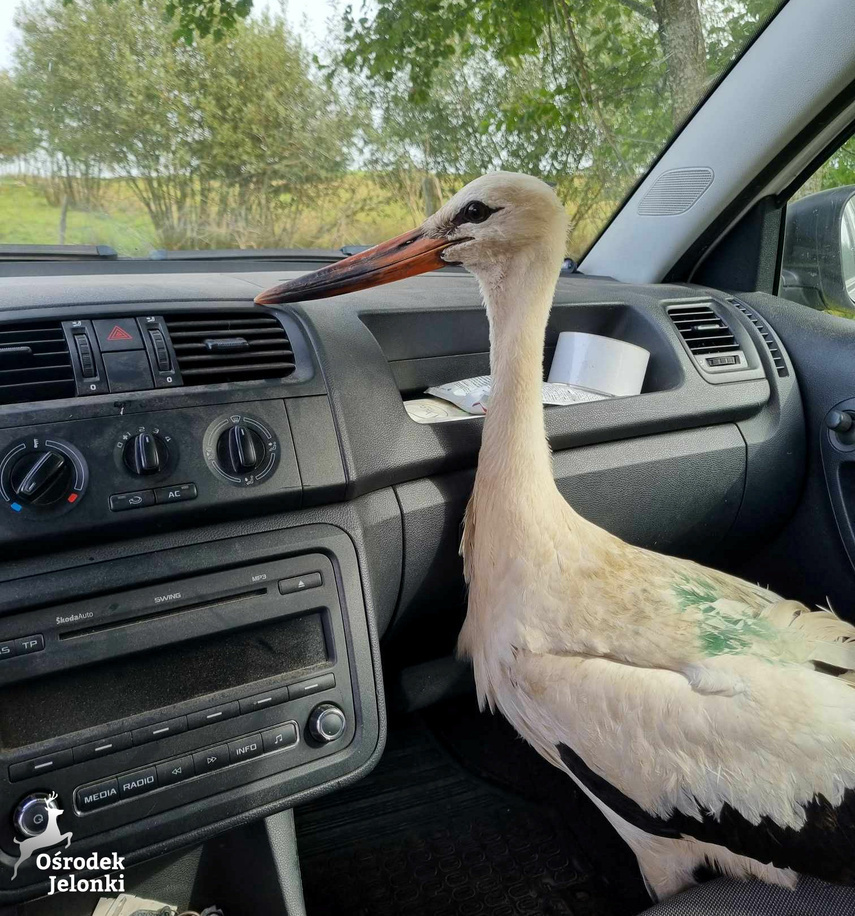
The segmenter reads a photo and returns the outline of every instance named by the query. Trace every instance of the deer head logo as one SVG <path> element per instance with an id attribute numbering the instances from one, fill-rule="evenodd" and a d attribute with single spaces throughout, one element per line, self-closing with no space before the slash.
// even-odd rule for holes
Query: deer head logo
<path id="1" fill-rule="evenodd" d="M 65 842 L 66 849 L 71 844 L 72 832 L 62 833 L 58 823 L 58 817 L 65 812 L 56 805 L 58 797 L 56 792 L 51 792 L 44 801 L 45 809 L 45 814 L 38 813 L 35 817 L 46 817 L 48 823 L 41 832 L 36 836 L 21 840 L 15 838 L 14 842 L 20 847 L 19 857 L 14 866 L 12 880 L 16 879 L 18 870 L 21 864 L 30 858 L 37 852 Z"/>

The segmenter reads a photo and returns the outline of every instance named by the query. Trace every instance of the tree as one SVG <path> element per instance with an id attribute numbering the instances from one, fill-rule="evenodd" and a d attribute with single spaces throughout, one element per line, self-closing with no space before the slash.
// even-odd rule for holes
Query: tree
<path id="1" fill-rule="evenodd" d="M 844 145 L 839 148 L 817 172 L 820 177 L 820 185 L 816 190 L 823 190 L 848 185 L 855 185 L 855 140 L 849 139 Z"/>
<path id="2" fill-rule="evenodd" d="M 654 0 L 658 32 L 666 65 L 667 79 L 675 123 L 680 123 L 691 111 L 704 94 L 708 76 L 703 28 L 698 0 Z"/>
<path id="3" fill-rule="evenodd" d="M 35 143 L 23 99 L 17 84 L 7 71 L 0 70 L 0 162 L 17 160 L 23 158 L 33 151 Z"/>
<path id="4" fill-rule="evenodd" d="M 67 9 L 60 4 L 36 3 L 20 12 L 15 21 L 22 33 L 22 41 L 17 50 L 13 76 L 19 99 L 16 109 L 28 119 L 32 147 L 41 153 L 35 165 L 50 177 L 48 196 L 54 204 L 65 198 L 75 205 L 88 207 L 97 205 L 101 177 L 108 154 L 107 136 L 112 129 L 107 98 L 103 91 L 104 78 L 113 72 L 91 51 L 92 35 L 72 34 L 90 28 L 97 34 L 96 23 L 81 8 Z M 63 32 L 69 32 L 70 44 L 63 47 Z"/>
<path id="5" fill-rule="evenodd" d="M 373 110 L 379 111 L 379 139 L 371 142 L 381 152 L 395 136 L 394 124 L 408 125 L 397 140 L 398 150 L 429 168 L 455 170 L 455 161 L 471 174 L 487 165 L 528 171 L 554 183 L 571 213 L 571 253 L 579 254 L 678 125 L 690 113 L 718 72 L 725 67 L 778 2 L 774 0 L 466 0 L 376 0 L 371 13 L 345 8 L 340 66 L 371 89 Z"/>
<path id="6" fill-rule="evenodd" d="M 151 2 L 142 7 L 134 0 L 78 0 L 72 5 L 50 0 L 25 7 L 18 20 L 22 35 L 14 76 L 31 111 L 38 112 L 38 138 L 44 159 L 76 179 L 109 176 L 124 178 L 149 212 L 163 247 L 210 246 L 220 244 L 283 244 L 289 241 L 296 213 L 311 200 L 315 187 L 343 171 L 352 130 L 350 116 L 328 100 L 321 83 L 313 78 L 310 57 L 279 15 L 239 24 L 218 44 L 207 38 L 189 46 L 174 42 L 161 5 Z"/>
<path id="7" fill-rule="evenodd" d="M 373 122 L 363 128 L 367 163 L 400 200 L 406 201 L 415 220 L 423 215 L 425 207 L 424 182 L 428 176 L 438 176 L 446 196 L 480 173 L 502 168 L 538 175 L 552 182 L 569 209 L 572 223 L 577 226 L 588 219 L 615 167 L 614 157 L 591 157 L 599 138 L 596 127 L 578 115 L 581 102 L 578 87 L 572 82 L 563 84 L 561 93 L 555 92 L 554 75 L 542 59 L 527 58 L 514 68 L 498 64 L 488 53 L 470 56 L 463 71 L 453 58 L 436 71 L 428 99 L 415 104 L 404 80 L 398 77 L 389 82 L 357 82 L 351 91 L 361 100 L 363 110 L 373 112 Z"/>
<path id="8" fill-rule="evenodd" d="M 778 0 L 586 0 L 471 0 L 465 3 L 450 3 L 445 0 L 377 0 L 375 14 L 357 16 L 350 5 L 344 12 L 346 51 L 342 61 L 351 68 L 363 68 L 373 77 L 389 80 L 395 73 L 407 73 L 417 100 L 424 99 L 436 70 L 452 57 L 467 58 L 471 53 L 488 48 L 500 62 L 509 63 L 540 52 L 546 44 L 553 51 L 558 41 L 567 43 L 577 70 L 575 77 L 589 96 L 588 102 L 593 108 L 603 101 L 601 90 L 609 85 L 607 64 L 597 59 L 597 49 L 585 44 L 580 33 L 591 32 L 590 23 L 600 23 L 599 40 L 608 41 L 610 34 L 619 38 L 631 56 L 634 33 L 658 36 L 658 49 L 648 46 L 646 58 L 635 63 L 661 68 L 666 77 L 675 124 L 680 122 L 699 101 L 711 78 L 704 32 L 709 25 L 716 24 L 719 58 L 723 49 L 731 59 L 735 48 L 741 47 L 778 5 Z"/>
<path id="9" fill-rule="evenodd" d="M 140 6 L 150 2 L 162 11 L 167 20 L 175 22 L 173 37 L 191 44 L 196 37 L 201 38 L 211 37 L 215 42 L 219 42 L 243 20 L 247 18 L 253 6 L 252 0 L 168 0 L 164 3 L 159 0 L 137 0 Z M 72 5 L 77 0 L 62 0 L 66 6 Z M 106 0 L 111 3 L 119 0 Z"/>
<path id="10" fill-rule="evenodd" d="M 329 37 L 333 65 L 325 88 L 306 49 L 288 30 L 281 15 L 244 22 L 251 0 L 30 0 L 21 18 L 23 40 L 11 81 L 0 82 L 0 155 L 28 155 L 30 165 L 51 175 L 50 194 L 95 207 L 106 178 L 121 178 L 148 210 L 164 247 L 306 243 L 327 230 L 353 242 L 352 220 L 373 207 L 388 224 L 403 204 L 419 219 L 439 188 L 446 195 L 483 170 L 510 168 L 538 175 L 551 182 L 569 210 L 572 232 L 570 253 L 578 257 L 710 84 L 752 36 L 778 0 L 364 0 L 361 14 L 347 7 L 339 33 Z M 306 232 L 295 227 L 310 206 L 325 225 Z M 175 17 L 189 17 L 176 43 Z M 354 161 L 370 175 L 345 174 Z M 331 205 L 329 215 L 319 212 L 321 194 Z M 376 201 L 376 186 L 386 189 L 384 201 Z"/>

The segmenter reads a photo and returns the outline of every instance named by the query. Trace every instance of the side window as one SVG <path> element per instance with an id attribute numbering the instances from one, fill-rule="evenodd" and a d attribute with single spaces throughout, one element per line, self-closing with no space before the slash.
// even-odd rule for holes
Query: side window
<path id="1" fill-rule="evenodd" d="M 803 185 L 788 204 L 779 291 L 781 296 L 813 308 L 849 318 L 855 318 L 855 136 L 833 154 Z"/>

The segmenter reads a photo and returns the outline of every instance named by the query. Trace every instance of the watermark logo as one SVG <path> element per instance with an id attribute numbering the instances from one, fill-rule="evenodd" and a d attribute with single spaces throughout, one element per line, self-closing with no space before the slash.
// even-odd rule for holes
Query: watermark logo
<path id="1" fill-rule="evenodd" d="M 65 811 L 56 806 L 57 794 L 54 792 L 49 795 L 45 806 L 48 822 L 44 830 L 35 837 L 30 837 L 22 841 L 15 838 L 14 842 L 20 847 L 18 859 L 15 864 L 12 879 L 15 880 L 19 867 L 36 853 L 40 851 L 65 842 L 66 850 L 69 846 L 73 835 L 71 831 L 62 833 L 58 823 L 59 816 Z"/>
<path id="2" fill-rule="evenodd" d="M 20 866 L 34 855 L 36 867 L 39 871 L 58 873 L 48 875 L 49 885 L 48 896 L 60 892 L 124 893 L 124 858 L 115 853 L 105 857 L 94 851 L 88 856 L 64 856 L 61 850 L 49 853 L 42 851 L 64 843 L 66 851 L 71 844 L 73 831 L 63 832 L 57 821 L 65 811 L 57 805 L 57 794 L 53 791 L 46 799 L 42 810 L 35 814 L 32 821 L 34 827 L 40 827 L 47 822 L 43 830 L 36 836 L 14 841 L 19 847 L 19 857 L 14 866 L 12 881 L 16 878 Z M 77 871 L 104 872 L 100 877 L 78 877 Z M 119 872 L 112 875 L 108 872 Z"/>
<path id="3" fill-rule="evenodd" d="M 87 856 L 65 856 L 59 851 L 52 854 L 42 852 L 36 858 L 36 867 L 41 871 L 65 872 L 60 875 L 48 874 L 49 885 L 48 896 L 64 892 L 99 893 L 107 893 L 120 894 L 125 892 L 124 875 L 124 857 L 114 853 L 109 856 L 102 856 L 96 851 Z M 79 877 L 75 872 L 84 870 L 88 872 L 101 871 L 105 873 L 98 877 Z M 118 872 L 115 876 L 107 873 L 111 871 Z"/>

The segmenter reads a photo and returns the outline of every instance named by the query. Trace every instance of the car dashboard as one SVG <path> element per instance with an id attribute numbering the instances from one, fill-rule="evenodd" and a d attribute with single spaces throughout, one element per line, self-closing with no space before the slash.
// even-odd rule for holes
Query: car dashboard
<path id="1" fill-rule="evenodd" d="M 489 373 L 489 330 L 474 279 L 453 269 L 339 298 L 276 308 L 253 306 L 254 294 L 295 274 L 258 268 L 244 271 L 12 277 L 0 279 L 0 861 L 0 900 L 10 902 L 39 894 L 43 877 L 30 861 L 13 882 L 15 822 L 24 801 L 56 792 L 79 853 L 110 848 L 137 862 L 331 791 L 367 773 L 381 755 L 386 732 L 385 694 L 404 672 L 451 655 L 466 601 L 457 546 L 484 420 L 418 424 L 404 406 L 431 385 Z M 751 541 L 777 529 L 792 511 L 805 470 L 804 417 L 791 361 L 773 327 L 752 307 L 751 297 L 685 285 L 634 286 L 569 274 L 559 281 L 543 354 L 547 369 L 561 331 L 587 331 L 636 343 L 651 352 L 642 394 L 544 410 L 557 485 L 577 511 L 633 544 L 703 560 L 736 556 Z"/>

